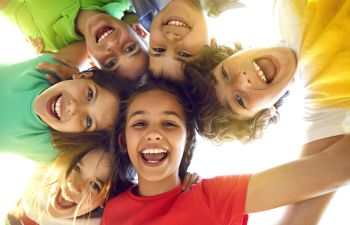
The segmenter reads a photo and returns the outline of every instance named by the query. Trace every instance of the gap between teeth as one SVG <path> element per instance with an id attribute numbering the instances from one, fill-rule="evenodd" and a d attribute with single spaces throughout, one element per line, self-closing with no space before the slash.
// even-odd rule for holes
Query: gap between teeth
<path id="1" fill-rule="evenodd" d="M 156 154 L 167 153 L 167 151 L 163 149 L 145 149 L 147 150 L 143 150 L 142 153 L 143 154 Z"/>
<path id="2" fill-rule="evenodd" d="M 262 81 L 263 80 L 266 84 L 267 80 L 266 77 L 264 73 L 256 62 L 253 62 L 253 65 L 258 74 Z"/>
<path id="3" fill-rule="evenodd" d="M 113 32 L 113 29 L 109 29 L 109 30 L 103 33 L 98 40 L 98 44 L 99 43 Z"/>

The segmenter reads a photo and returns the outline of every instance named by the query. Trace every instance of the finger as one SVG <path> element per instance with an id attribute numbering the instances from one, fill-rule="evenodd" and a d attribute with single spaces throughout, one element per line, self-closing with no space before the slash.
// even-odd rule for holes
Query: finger
<path id="1" fill-rule="evenodd" d="M 55 54 L 52 58 L 55 60 L 68 67 L 76 69 L 75 68 L 75 67 L 72 63 L 67 60 L 56 55 Z"/>
<path id="2" fill-rule="evenodd" d="M 190 182 L 191 184 L 195 184 L 199 182 L 200 178 L 200 177 L 197 173 L 193 173 L 191 177 L 191 181 Z"/>
<path id="3" fill-rule="evenodd" d="M 45 76 L 49 82 L 51 84 L 55 84 L 59 82 L 59 80 L 55 78 L 55 77 L 50 74 L 45 74 Z"/>
<path id="4" fill-rule="evenodd" d="M 52 72 L 57 72 L 58 68 L 58 64 L 56 63 L 52 63 L 43 62 L 39 63 L 36 67 L 36 69 L 41 71 L 45 70 L 54 71 Z"/>

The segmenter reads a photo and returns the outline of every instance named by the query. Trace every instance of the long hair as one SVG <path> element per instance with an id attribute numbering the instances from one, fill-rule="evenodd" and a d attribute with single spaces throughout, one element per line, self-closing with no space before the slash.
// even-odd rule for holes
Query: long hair
<path id="1" fill-rule="evenodd" d="M 170 80 L 164 77 L 156 78 L 150 74 L 141 78 L 139 84 L 135 88 L 134 93 L 125 101 L 121 103 L 121 120 L 118 132 L 123 134 L 123 145 L 125 145 L 126 116 L 128 112 L 128 108 L 137 96 L 148 91 L 153 90 L 162 90 L 168 92 L 173 95 L 176 99 L 183 107 L 185 113 L 186 121 L 186 130 L 187 136 L 186 143 L 183 156 L 180 164 L 179 171 L 179 175 L 182 180 L 186 173 L 191 161 L 193 154 L 196 142 L 195 124 L 194 115 L 194 110 L 192 102 L 185 88 L 181 82 Z M 124 149 L 124 154 L 127 154 Z M 128 161 L 129 165 L 132 162 Z"/>

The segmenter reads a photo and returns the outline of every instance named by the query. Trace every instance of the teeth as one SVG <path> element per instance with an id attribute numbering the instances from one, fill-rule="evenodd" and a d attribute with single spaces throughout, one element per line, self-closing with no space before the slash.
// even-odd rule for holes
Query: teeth
<path id="1" fill-rule="evenodd" d="M 75 203 L 74 200 L 71 199 L 66 193 L 64 189 L 61 189 L 61 192 L 62 198 L 68 202 L 73 203 Z"/>
<path id="2" fill-rule="evenodd" d="M 267 82 L 266 75 L 265 77 L 264 73 L 256 62 L 253 62 L 253 65 L 255 69 L 262 81 L 264 81 L 265 83 Z"/>
<path id="3" fill-rule="evenodd" d="M 61 118 L 61 102 L 62 96 L 60 96 L 56 101 L 52 103 L 51 108 L 52 112 L 54 112 L 59 118 L 60 120 Z"/>
<path id="4" fill-rule="evenodd" d="M 167 150 L 161 149 L 145 149 L 144 151 L 143 149 L 141 153 L 144 154 L 156 154 L 167 153 Z"/>
<path id="5" fill-rule="evenodd" d="M 167 25 L 177 26 L 184 27 L 188 27 L 188 25 L 180 21 L 172 20 L 168 22 Z"/>
<path id="6" fill-rule="evenodd" d="M 108 34 L 111 34 L 114 30 L 113 29 L 109 29 L 109 30 L 102 34 L 99 38 L 97 42 L 99 43 L 104 39 L 110 35 Z"/>

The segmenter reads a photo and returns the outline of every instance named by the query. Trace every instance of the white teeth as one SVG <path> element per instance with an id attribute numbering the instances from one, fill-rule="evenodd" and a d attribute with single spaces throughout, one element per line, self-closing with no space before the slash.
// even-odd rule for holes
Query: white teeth
<path id="1" fill-rule="evenodd" d="M 144 154 L 156 154 L 167 153 L 167 150 L 161 149 L 145 149 L 144 151 L 143 149 L 141 153 Z"/>
<path id="2" fill-rule="evenodd" d="M 184 27 L 188 27 L 188 25 L 180 21 L 172 20 L 168 22 L 167 25 L 177 26 Z"/>
<path id="3" fill-rule="evenodd" d="M 61 116 L 61 104 L 62 96 L 60 96 L 57 100 L 52 103 L 51 108 L 52 112 L 54 112 L 59 118 L 60 120 Z"/>
<path id="4" fill-rule="evenodd" d="M 74 200 L 71 199 L 65 192 L 65 190 L 61 189 L 61 192 L 62 198 L 68 202 L 73 203 L 75 203 Z"/>
<path id="5" fill-rule="evenodd" d="M 266 75 L 265 77 L 264 73 L 256 62 L 253 62 L 253 65 L 255 69 L 262 81 L 264 81 L 265 83 L 267 82 Z"/>
<path id="6" fill-rule="evenodd" d="M 104 39 L 110 35 L 108 34 L 111 34 L 114 30 L 113 29 L 109 29 L 109 30 L 103 33 L 99 38 L 97 42 L 99 43 Z"/>

